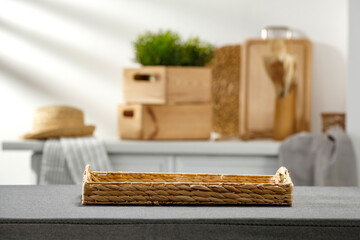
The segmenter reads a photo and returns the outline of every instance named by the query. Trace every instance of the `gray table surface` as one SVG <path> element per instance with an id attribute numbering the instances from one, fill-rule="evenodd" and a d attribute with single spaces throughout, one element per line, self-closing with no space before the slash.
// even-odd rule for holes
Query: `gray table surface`
<path id="1" fill-rule="evenodd" d="M 81 186 L 58 186 L 0 186 L 0 221 L 4 221 L 7 219 L 17 220 L 40 219 L 68 220 L 75 219 L 110 219 L 119 221 L 137 219 L 148 220 L 171 219 L 265 219 L 314 219 L 323 219 L 334 220 L 339 219 L 360 221 L 360 188 L 334 187 L 294 187 L 294 198 L 292 207 L 236 206 L 125 206 L 115 206 L 111 205 L 103 206 L 92 206 L 88 205 L 84 206 L 80 204 L 81 194 Z"/>
<path id="2" fill-rule="evenodd" d="M 271 232 L 282 226 L 303 228 L 304 233 L 309 233 L 309 228 L 322 227 L 333 230 L 338 233 L 342 229 L 347 228 L 345 233 L 351 233 L 350 237 L 360 237 L 360 188 L 354 187 L 294 187 L 294 195 L 293 206 L 289 207 L 249 206 L 110 206 L 84 206 L 80 204 L 81 192 L 81 186 L 0 186 L 0 232 L 6 230 L 8 226 L 18 226 L 24 224 L 63 224 L 114 225 L 138 224 L 147 225 L 168 225 L 175 224 L 196 226 L 197 224 L 203 227 L 213 225 L 237 225 L 236 231 L 240 231 L 239 226 L 247 226 L 247 232 L 250 226 L 255 226 L 259 229 L 271 227 Z M 143 237 L 130 239 L 150 239 L 146 233 Z M 133 231 L 133 236 L 139 233 L 139 229 Z M 180 237 L 177 239 L 190 239 L 189 236 Z M 226 238 L 224 234 L 223 239 L 236 239 L 231 237 Z M 145 230 L 150 234 L 154 229 Z M 172 233 L 180 228 L 172 228 Z M 251 237 L 255 233 L 249 233 Z M 260 237 L 253 239 L 264 239 Z M 224 232 L 229 233 L 229 229 Z"/>

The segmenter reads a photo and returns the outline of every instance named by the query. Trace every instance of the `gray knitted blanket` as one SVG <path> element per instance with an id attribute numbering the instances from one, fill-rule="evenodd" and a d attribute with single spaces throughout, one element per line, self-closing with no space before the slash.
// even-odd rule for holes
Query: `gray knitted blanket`
<path id="1" fill-rule="evenodd" d="M 43 151 L 43 156 L 41 166 L 39 183 L 42 185 L 55 184 L 81 184 L 85 167 L 87 164 L 91 164 L 92 169 L 96 171 L 112 171 L 111 165 L 106 151 L 102 142 L 94 137 L 79 137 L 77 138 L 70 138 L 50 139 L 46 140 Z"/>
<path id="2" fill-rule="evenodd" d="M 350 137 L 339 127 L 330 128 L 325 134 L 312 134 L 303 132 L 295 135 L 285 140 L 282 144 L 279 151 L 280 164 L 288 168 L 291 173 L 291 177 L 294 185 L 303 186 L 357 186 L 358 182 L 357 167 L 357 162 L 354 149 Z"/>

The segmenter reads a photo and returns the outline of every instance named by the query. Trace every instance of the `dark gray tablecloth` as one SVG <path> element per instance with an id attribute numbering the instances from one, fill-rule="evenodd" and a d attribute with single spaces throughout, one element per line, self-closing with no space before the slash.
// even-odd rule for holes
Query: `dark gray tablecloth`
<path id="1" fill-rule="evenodd" d="M 146 239 L 290 239 L 360 239 L 360 188 L 320 187 L 294 187 L 294 193 L 293 207 L 236 206 L 106 206 L 80 206 L 81 186 L 0 186 L 0 239 Z"/>

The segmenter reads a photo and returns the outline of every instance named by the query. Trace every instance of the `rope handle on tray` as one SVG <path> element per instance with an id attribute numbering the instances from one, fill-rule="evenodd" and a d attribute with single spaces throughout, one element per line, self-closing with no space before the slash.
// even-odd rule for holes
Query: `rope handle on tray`
<path id="1" fill-rule="evenodd" d="M 289 173 L 288 169 L 282 166 L 282 167 L 279 168 L 273 178 L 276 184 L 277 183 L 292 183 L 292 181 L 290 177 L 290 173 Z"/>
<path id="2" fill-rule="evenodd" d="M 87 164 L 85 168 L 83 179 L 83 182 L 90 182 L 92 181 L 91 174 L 91 168 L 90 164 Z"/>

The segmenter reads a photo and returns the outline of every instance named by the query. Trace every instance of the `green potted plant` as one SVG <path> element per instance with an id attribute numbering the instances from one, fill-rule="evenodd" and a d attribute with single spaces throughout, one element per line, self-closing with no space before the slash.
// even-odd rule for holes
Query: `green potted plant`
<path id="1" fill-rule="evenodd" d="M 196 37 L 184 41 L 178 34 L 171 31 L 160 31 L 156 33 L 147 32 L 138 36 L 134 43 L 135 55 L 135 60 L 143 66 L 139 68 L 128 68 L 124 70 L 124 98 L 127 103 L 171 104 L 184 103 L 203 103 L 211 101 L 211 69 L 204 66 L 211 60 L 214 54 L 214 46 L 207 42 L 202 41 Z"/>

